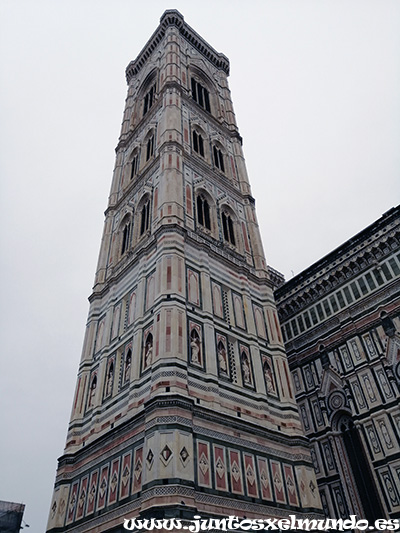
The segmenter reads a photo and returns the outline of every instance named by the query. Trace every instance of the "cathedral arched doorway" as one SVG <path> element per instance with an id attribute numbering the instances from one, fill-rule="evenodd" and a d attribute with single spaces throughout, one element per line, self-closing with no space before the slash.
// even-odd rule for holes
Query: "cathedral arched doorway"
<path id="1" fill-rule="evenodd" d="M 359 517 L 367 520 L 371 523 L 378 519 L 387 516 L 382 508 L 375 482 L 372 474 L 371 469 L 361 437 L 351 417 L 347 414 L 343 414 L 337 417 L 335 424 L 340 436 L 340 440 L 343 446 L 343 450 L 346 455 L 348 460 L 349 472 L 352 478 L 354 486 L 357 491 L 359 499 L 363 509 L 363 516 Z"/>

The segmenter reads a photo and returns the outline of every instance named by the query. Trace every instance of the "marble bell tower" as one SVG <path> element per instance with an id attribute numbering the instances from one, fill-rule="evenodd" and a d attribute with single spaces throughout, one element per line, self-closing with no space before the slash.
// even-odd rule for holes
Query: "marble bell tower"
<path id="1" fill-rule="evenodd" d="M 177 10 L 165 11 L 157 28 L 135 60 L 126 69 L 128 91 L 96 272 L 65 450 L 59 461 L 47 530 L 53 532 L 120 532 L 125 517 L 222 517 L 231 515 L 262 518 L 319 515 L 320 501 L 306 441 L 299 420 L 273 296 L 273 272 L 266 264 L 239 134 L 228 84 L 229 62 L 191 28 Z"/>

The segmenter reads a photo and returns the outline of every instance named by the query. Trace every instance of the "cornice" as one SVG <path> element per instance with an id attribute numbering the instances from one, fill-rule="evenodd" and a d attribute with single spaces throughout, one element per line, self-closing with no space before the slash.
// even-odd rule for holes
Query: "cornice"
<path id="1" fill-rule="evenodd" d="M 348 283 L 355 278 L 380 265 L 388 257 L 400 248 L 400 236 L 399 219 L 397 223 L 391 227 L 376 227 L 363 235 L 363 239 L 350 239 L 342 247 L 294 278 L 284 284 L 275 291 L 275 296 L 279 309 L 280 318 L 284 321 L 288 320 L 297 314 Z M 397 214 L 400 218 L 400 207 Z"/>
<path id="2" fill-rule="evenodd" d="M 396 247 L 391 244 L 399 246 L 400 232 L 400 205 L 389 209 L 382 217 L 324 257 L 277 289 L 275 293 L 276 300 L 281 304 L 315 288 L 317 293 L 315 300 L 319 299 L 325 294 L 345 283 L 354 275 L 358 275 L 378 262 Z M 389 242 L 389 250 L 385 252 L 385 246 Z M 337 282 L 332 283 L 335 277 Z"/>
<path id="3" fill-rule="evenodd" d="M 218 69 L 222 70 L 229 76 L 229 59 L 223 54 L 218 52 L 213 48 L 185 22 L 182 14 L 176 10 L 166 10 L 160 19 L 160 24 L 152 35 L 135 60 L 130 63 L 126 69 L 126 78 L 128 85 L 132 78 L 141 70 L 146 63 L 148 59 L 161 41 L 165 35 L 167 28 L 171 26 L 176 27 L 182 36 L 200 53 L 214 66 Z"/>

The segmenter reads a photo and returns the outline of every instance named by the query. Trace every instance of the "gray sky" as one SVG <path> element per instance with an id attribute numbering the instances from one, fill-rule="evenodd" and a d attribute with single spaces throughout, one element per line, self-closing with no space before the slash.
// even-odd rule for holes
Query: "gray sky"
<path id="1" fill-rule="evenodd" d="M 188 23 L 216 49 L 226 54 L 231 62 L 230 85 L 268 262 L 289 279 L 368 225 L 399 202 L 400 136 L 400 2 L 393 0 L 272 0 L 177 2 L 173 5 L 156 0 L 150 3 L 130 0 L 0 0 L 0 138 L 2 287 L 1 328 L 3 348 L 0 393 L 0 499 L 24 502 L 31 533 L 42 533 L 45 529 L 58 458 L 63 452 L 87 312 L 107 202 L 126 91 L 124 70 L 154 31 L 165 8 L 179 8 Z"/>

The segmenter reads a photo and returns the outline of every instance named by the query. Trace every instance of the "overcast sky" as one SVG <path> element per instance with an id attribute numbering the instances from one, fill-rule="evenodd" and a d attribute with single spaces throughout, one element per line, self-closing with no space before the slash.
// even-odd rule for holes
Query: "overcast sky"
<path id="1" fill-rule="evenodd" d="M 257 209 L 267 261 L 289 279 L 380 217 L 386 211 L 400 202 L 400 1 L 394 0 L 271 0 L 176 2 L 117 0 L 0 0 L 0 137 L 2 289 L 1 328 L 3 349 L 0 378 L 0 499 L 24 502 L 31 533 L 42 533 L 46 525 L 58 456 L 63 452 L 90 295 L 94 275 L 126 93 L 125 66 L 134 59 L 157 26 L 164 9 L 178 8 L 187 22 L 215 48 L 228 56 L 231 63 L 230 86 Z"/>

